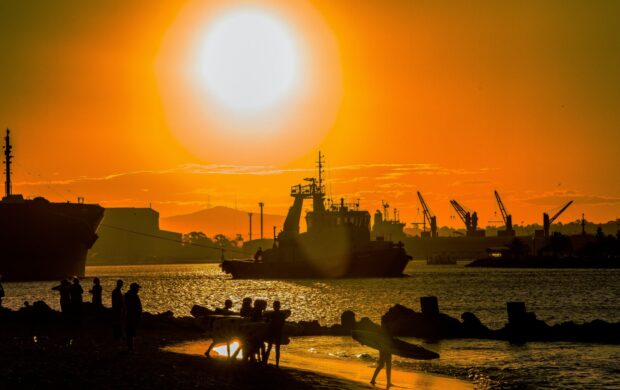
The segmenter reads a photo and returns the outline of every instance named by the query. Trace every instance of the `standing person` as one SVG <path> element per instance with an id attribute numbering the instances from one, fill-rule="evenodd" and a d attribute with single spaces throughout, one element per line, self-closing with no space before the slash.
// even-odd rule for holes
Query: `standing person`
<path id="1" fill-rule="evenodd" d="M 263 313 L 267 306 L 267 301 L 266 301 L 262 299 L 255 299 L 253 307 L 250 316 L 252 322 L 261 322 L 264 320 L 263 315 Z"/>
<path id="2" fill-rule="evenodd" d="M 252 309 L 252 298 L 248 297 L 244 297 L 242 301 L 242 305 L 240 311 L 240 315 L 243 317 L 251 317 Z"/>
<path id="3" fill-rule="evenodd" d="M 138 324 L 140 320 L 142 312 L 142 305 L 138 294 L 140 287 L 137 283 L 132 283 L 128 292 L 124 295 L 125 309 L 125 327 L 128 350 L 133 352 L 133 338 L 135 337 Z"/>
<path id="4" fill-rule="evenodd" d="M 4 298 L 5 294 L 1 281 L 2 280 L 2 276 L 0 273 L 0 309 L 2 306 L 2 299 Z"/>
<path id="5" fill-rule="evenodd" d="M 259 247 L 257 251 L 255 252 L 254 259 L 253 257 L 254 262 L 258 262 L 262 261 L 262 256 L 263 254 L 262 247 Z"/>
<path id="6" fill-rule="evenodd" d="M 95 310 L 99 311 L 102 307 L 102 289 L 99 278 L 95 277 L 93 280 L 93 285 L 90 291 L 88 292 L 92 295 L 92 299 L 91 301 L 95 309 Z"/>
<path id="7" fill-rule="evenodd" d="M 122 289 L 124 282 L 119 279 L 116 283 L 116 288 L 113 290 L 111 299 L 112 305 L 113 321 L 113 334 L 115 339 L 120 339 L 122 335 L 122 324 L 124 308 L 124 301 Z"/>
<path id="8" fill-rule="evenodd" d="M 247 352 L 243 357 L 252 362 L 261 362 L 263 359 L 265 354 L 264 339 L 264 334 L 257 333 L 247 338 L 247 348 L 245 352 Z M 267 306 L 267 301 L 260 299 L 255 299 L 251 315 L 251 322 L 264 322 L 264 318 L 263 313 Z"/>
<path id="9" fill-rule="evenodd" d="M 75 314 L 81 314 L 82 309 L 83 297 L 83 289 L 80 283 L 79 278 L 75 277 L 74 276 L 73 283 L 70 288 L 71 301 L 71 305 Z"/>
<path id="10" fill-rule="evenodd" d="M 276 360 L 276 367 L 279 367 L 280 353 L 280 349 L 282 337 L 282 333 L 286 318 L 290 315 L 290 311 L 280 311 L 281 305 L 280 301 L 273 301 L 273 307 L 274 311 L 268 315 L 268 325 L 267 336 L 268 346 L 263 358 L 263 363 L 268 363 L 270 353 L 273 345 L 275 344 Z"/>
<path id="11" fill-rule="evenodd" d="M 66 315 L 69 313 L 71 306 L 71 284 L 66 279 L 61 281 L 59 285 L 52 288 L 52 290 L 60 292 L 60 302 L 61 312 Z"/>
<path id="12" fill-rule="evenodd" d="M 385 367 L 386 371 L 386 380 L 387 378 L 386 390 L 393 386 L 391 382 L 391 374 L 392 354 L 390 350 L 386 349 L 380 349 L 379 352 L 379 359 L 377 363 L 377 366 L 371 379 L 370 384 L 374 386 L 377 377 L 380 371 Z M 388 339 L 391 339 L 391 335 L 388 329 L 386 324 L 385 317 L 381 317 L 381 329 L 380 333 Z"/>

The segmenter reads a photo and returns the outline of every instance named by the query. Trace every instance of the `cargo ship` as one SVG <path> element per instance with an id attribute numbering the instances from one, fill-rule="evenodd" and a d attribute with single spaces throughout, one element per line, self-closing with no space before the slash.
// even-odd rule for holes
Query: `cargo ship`
<path id="1" fill-rule="evenodd" d="M 412 258 L 405 252 L 404 244 L 385 240 L 382 236 L 371 241 L 370 216 L 368 211 L 358 209 L 360 204 L 346 204 L 342 198 L 338 203 L 330 202 L 326 208 L 325 187 L 323 181 L 323 158 L 319 152 L 318 167 L 318 178 L 310 178 L 304 179 L 306 183 L 293 186 L 290 193 L 293 203 L 288 212 L 282 230 L 277 236 L 273 247 L 255 255 L 254 259 L 236 260 L 223 260 L 221 266 L 223 271 L 238 279 L 286 279 L 309 278 L 344 278 L 397 277 L 402 276 L 405 267 Z M 305 199 L 312 200 L 312 210 L 305 215 L 307 231 L 300 234 L 300 221 Z"/>
<path id="2" fill-rule="evenodd" d="M 4 149 L 5 183 L 5 195 L 0 202 L 0 273 L 4 280 L 15 281 L 46 280 L 57 280 L 73 276 L 84 276 L 87 252 L 97 240 L 96 232 L 104 213 L 104 208 L 96 204 L 85 204 L 81 198 L 75 203 L 55 203 L 41 197 L 26 199 L 21 195 L 12 193 L 11 173 L 12 147 L 10 140 L 10 132 L 7 128 Z"/>

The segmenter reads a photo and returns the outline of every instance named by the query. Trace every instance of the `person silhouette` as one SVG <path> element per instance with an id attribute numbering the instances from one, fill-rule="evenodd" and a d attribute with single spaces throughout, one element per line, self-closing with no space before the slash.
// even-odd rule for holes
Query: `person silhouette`
<path id="1" fill-rule="evenodd" d="M 83 297 L 82 296 L 84 291 L 80 283 L 79 278 L 75 277 L 74 276 L 73 283 L 70 288 L 71 300 L 71 305 L 75 314 L 80 314 L 82 310 Z"/>
<path id="2" fill-rule="evenodd" d="M 253 260 L 254 258 L 254 262 L 257 262 L 262 261 L 262 253 L 263 255 L 262 247 L 259 247 L 257 251 L 256 251 Z"/>
<path id="3" fill-rule="evenodd" d="M 282 333 L 286 318 L 290 315 L 290 311 L 280 311 L 281 305 L 280 301 L 273 301 L 273 307 L 274 311 L 267 316 L 268 322 L 267 339 L 268 345 L 263 357 L 263 363 L 268 363 L 270 353 L 273 345 L 275 344 L 276 360 L 276 367 L 279 367 L 280 353 L 280 348 L 283 334 Z"/>
<path id="4" fill-rule="evenodd" d="M 113 329 L 113 334 L 115 339 L 120 339 L 122 335 L 122 329 L 124 306 L 124 301 L 122 289 L 124 284 L 123 280 L 118 279 L 116 283 L 116 288 L 113 290 L 111 299 L 112 305 L 113 321 L 112 319 Z"/>
<path id="5" fill-rule="evenodd" d="M 2 308 L 2 300 L 5 296 L 5 292 L 1 282 L 2 278 L 2 276 L 0 273 L 0 308 Z"/>
<path id="6" fill-rule="evenodd" d="M 253 362 L 262 361 L 265 353 L 264 341 L 263 337 L 258 334 L 254 334 L 247 338 L 246 343 L 247 347 L 246 352 L 247 352 L 244 356 L 245 359 Z M 260 299 L 255 299 L 250 318 L 252 322 L 264 322 L 264 318 L 263 313 L 267 306 L 267 301 Z"/>
<path id="7" fill-rule="evenodd" d="M 374 386 L 377 377 L 381 370 L 385 367 L 386 371 L 386 378 L 387 382 L 386 386 L 386 390 L 393 386 L 391 382 L 392 353 L 389 349 L 385 348 L 379 350 L 379 357 L 376 368 L 371 379 L 370 384 Z M 386 324 L 385 317 L 382 316 L 381 321 L 381 325 L 380 332 L 383 337 L 390 339 L 392 337 Z"/>
<path id="8" fill-rule="evenodd" d="M 252 315 L 252 298 L 246 297 L 241 302 L 241 309 L 238 313 L 243 317 L 251 317 Z"/>
<path id="9" fill-rule="evenodd" d="M 99 278 L 95 277 L 93 280 L 93 285 L 91 289 L 89 292 L 92 296 L 91 301 L 96 311 L 102 308 L 102 289 Z"/>
<path id="10" fill-rule="evenodd" d="M 125 326 L 127 346 L 129 351 L 133 351 L 133 340 L 136 335 L 137 328 L 141 318 L 142 312 L 142 307 L 140 297 L 137 295 L 141 287 L 138 283 L 131 283 L 129 290 L 124 294 L 125 312 Z"/>
<path id="11" fill-rule="evenodd" d="M 229 315 L 238 314 L 233 311 L 232 310 L 233 304 L 232 300 L 228 299 L 226 299 L 223 308 L 219 308 L 215 309 L 215 314 L 222 315 Z"/>
<path id="12" fill-rule="evenodd" d="M 61 311 L 64 315 L 68 314 L 71 308 L 71 285 L 68 280 L 64 279 L 66 280 L 61 280 L 59 285 L 52 288 L 52 290 L 59 292 L 60 296 L 60 303 Z"/>

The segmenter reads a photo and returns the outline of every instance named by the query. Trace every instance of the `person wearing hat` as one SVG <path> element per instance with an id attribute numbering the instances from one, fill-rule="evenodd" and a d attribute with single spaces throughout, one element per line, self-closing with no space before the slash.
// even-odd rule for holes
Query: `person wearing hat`
<path id="1" fill-rule="evenodd" d="M 124 294 L 125 308 L 125 327 L 127 344 L 129 351 L 133 351 L 133 339 L 136 335 L 137 326 L 139 324 L 142 312 L 142 306 L 138 293 L 140 289 L 140 285 L 136 283 L 131 283 L 129 290 Z"/>

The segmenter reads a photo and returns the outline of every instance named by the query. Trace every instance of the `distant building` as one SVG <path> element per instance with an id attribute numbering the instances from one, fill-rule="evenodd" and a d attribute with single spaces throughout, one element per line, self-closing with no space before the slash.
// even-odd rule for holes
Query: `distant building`
<path id="1" fill-rule="evenodd" d="M 151 208 L 106 208 L 103 220 L 97 232 L 99 238 L 88 254 L 88 263 L 116 262 L 121 263 L 137 263 L 177 257 L 182 253 L 182 233 L 167 231 L 159 229 L 159 213 Z"/>

